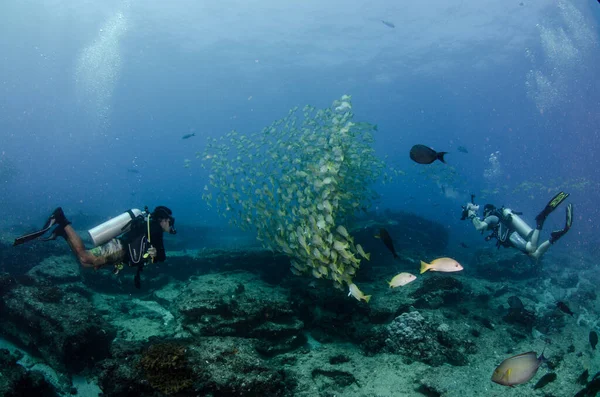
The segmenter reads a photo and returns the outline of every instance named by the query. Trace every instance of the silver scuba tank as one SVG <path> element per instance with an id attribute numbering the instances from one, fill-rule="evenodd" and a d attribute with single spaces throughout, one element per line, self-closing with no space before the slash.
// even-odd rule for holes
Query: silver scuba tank
<path id="1" fill-rule="evenodd" d="M 524 238 L 527 238 L 533 229 L 518 215 L 514 213 L 511 209 L 507 208 L 503 208 L 502 211 L 504 217 L 510 216 L 512 227 L 515 230 Z"/>
<path id="2" fill-rule="evenodd" d="M 118 216 L 111 219 L 89 230 L 88 233 L 94 244 L 94 246 L 98 246 L 107 242 L 112 239 L 129 230 L 129 226 L 125 227 L 129 222 L 139 215 L 143 213 L 141 210 L 133 208 L 127 211 Z"/>

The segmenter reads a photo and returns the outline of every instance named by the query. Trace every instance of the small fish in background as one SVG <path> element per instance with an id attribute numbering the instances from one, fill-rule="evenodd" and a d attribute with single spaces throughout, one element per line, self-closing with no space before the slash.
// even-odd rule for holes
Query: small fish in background
<path id="1" fill-rule="evenodd" d="M 359 301 L 363 300 L 367 303 L 368 303 L 371 297 L 371 295 L 364 295 L 357 286 L 353 283 L 352 283 L 350 284 L 349 285 L 349 291 L 348 296 L 352 295 L 355 299 Z"/>
<path id="2" fill-rule="evenodd" d="M 589 371 L 587 368 L 577 379 L 577 383 L 581 385 L 585 385 L 587 383 L 589 376 Z"/>
<path id="3" fill-rule="evenodd" d="M 182 136 L 182 139 L 185 140 L 195 136 L 197 135 L 194 133 L 189 133 L 191 134 L 186 134 Z"/>
<path id="4" fill-rule="evenodd" d="M 494 371 L 491 379 L 493 382 L 498 384 L 512 387 L 512 386 L 525 383 L 535 376 L 541 364 L 545 359 L 543 352 L 538 358 L 536 352 L 531 351 L 531 352 L 524 353 L 505 359 Z"/>
<path id="5" fill-rule="evenodd" d="M 380 234 L 374 237 L 379 238 L 380 238 L 388 249 L 392 252 L 394 259 L 398 259 L 398 255 L 395 250 L 392 239 L 390 235 L 385 228 L 381 228 L 379 233 Z"/>
<path id="6" fill-rule="evenodd" d="M 441 161 L 442 163 L 446 163 L 444 159 L 444 155 L 448 152 L 438 152 L 424 145 L 418 144 L 412 147 L 410 151 L 410 158 L 417 163 L 422 164 L 430 164 L 437 160 Z"/>
<path id="7" fill-rule="evenodd" d="M 410 283 L 416 279 L 416 276 L 406 272 L 402 272 L 393 277 L 391 281 L 387 282 L 390 288 L 394 288 L 404 286 Z"/>
<path id="8" fill-rule="evenodd" d="M 574 315 L 574 314 L 570 309 L 564 302 L 560 301 L 558 303 L 557 301 L 556 307 L 561 311 L 573 317 Z"/>
<path id="9" fill-rule="evenodd" d="M 463 146 L 460 146 L 456 149 L 460 152 L 467 154 L 469 153 L 467 149 Z"/>
<path id="10" fill-rule="evenodd" d="M 593 350 L 596 350 L 596 346 L 598 342 L 598 334 L 594 331 L 590 331 L 589 336 L 589 341 Z"/>
<path id="11" fill-rule="evenodd" d="M 127 172 L 130 173 L 135 174 L 139 174 L 140 171 L 139 170 L 130 168 L 131 169 L 127 169 Z"/>
<path id="12" fill-rule="evenodd" d="M 383 20 L 380 21 L 386 26 L 390 28 L 395 28 L 395 24 L 391 22 Z"/>
<path id="13" fill-rule="evenodd" d="M 469 247 L 468 245 L 463 242 L 462 241 L 459 245 L 463 248 L 468 249 Z"/>
<path id="14" fill-rule="evenodd" d="M 597 372 L 589 383 L 573 397 L 592 397 L 597 396 L 597 393 L 600 392 L 600 372 Z"/>
<path id="15" fill-rule="evenodd" d="M 463 269 L 462 265 L 455 260 L 451 258 L 444 257 L 436 259 L 429 264 L 421 260 L 421 267 L 420 272 L 421 274 L 429 270 L 431 271 L 446 272 L 453 272 L 462 271 Z"/>
<path id="16" fill-rule="evenodd" d="M 534 389 L 540 389 L 544 387 L 548 384 L 554 381 L 557 377 L 556 373 L 547 373 L 534 385 Z"/>
<path id="17" fill-rule="evenodd" d="M 523 310 L 524 309 L 524 305 L 521 300 L 521 299 L 516 296 L 510 296 L 507 301 L 511 309 L 519 310 Z"/>

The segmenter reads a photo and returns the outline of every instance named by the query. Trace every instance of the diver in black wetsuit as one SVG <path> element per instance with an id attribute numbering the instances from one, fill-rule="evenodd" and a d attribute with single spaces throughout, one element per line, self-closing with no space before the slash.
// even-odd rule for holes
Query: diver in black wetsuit
<path id="1" fill-rule="evenodd" d="M 483 219 L 479 219 L 477 212 L 480 206 L 470 203 L 463 207 L 463 219 L 470 219 L 477 230 L 483 232 L 491 229 L 492 234 L 486 237 L 486 241 L 496 237 L 498 246 L 514 247 L 536 259 L 540 258 L 555 242 L 568 232 L 572 225 L 573 207 L 569 202 L 566 209 L 566 222 L 563 229 L 552 232 L 550 239 L 544 242 L 538 246 L 539 235 L 547 216 L 570 195 L 562 191 L 553 197 L 541 213 L 536 216 L 536 228 L 532 229 L 517 213 L 508 208 L 497 208 L 489 203 L 484 206 Z"/>
<path id="2" fill-rule="evenodd" d="M 53 240 L 60 236 L 66 239 L 82 266 L 98 269 L 106 265 L 115 265 L 114 273 L 118 273 L 126 264 L 137 267 L 135 283 L 139 289 L 139 273 L 147 262 L 162 262 L 167 258 L 163 242 L 163 233 L 167 232 L 173 234 L 177 233 L 174 227 L 175 220 L 170 209 L 164 206 L 159 206 L 150 214 L 136 210 L 131 210 L 102 224 L 89 231 L 90 235 L 97 246 L 87 251 L 82 240 L 65 216 L 61 207 L 56 208 L 41 230 L 18 238 L 13 242 L 15 246 L 39 238 L 54 227 L 49 237 L 43 238 L 44 241 Z"/>

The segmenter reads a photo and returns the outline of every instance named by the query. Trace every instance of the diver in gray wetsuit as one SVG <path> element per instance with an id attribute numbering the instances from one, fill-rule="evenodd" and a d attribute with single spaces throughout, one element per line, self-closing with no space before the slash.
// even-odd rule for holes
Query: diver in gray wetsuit
<path id="1" fill-rule="evenodd" d="M 551 232 L 551 238 L 538 246 L 539 235 L 545 220 L 550 213 L 570 195 L 562 191 L 553 197 L 541 213 L 536 216 L 536 228 L 532 229 L 517 213 L 508 208 L 497 208 L 490 204 L 485 204 L 483 212 L 483 220 L 479 219 L 477 213 L 479 206 L 469 202 L 464 208 L 463 218 L 471 220 L 475 228 L 482 233 L 488 229 L 493 233 L 486 238 L 486 242 L 496 237 L 498 246 L 514 247 L 536 259 L 540 258 L 548 249 L 551 245 L 568 232 L 572 224 L 573 209 L 572 204 L 568 204 L 566 210 L 566 220 L 565 227 L 561 230 Z"/>

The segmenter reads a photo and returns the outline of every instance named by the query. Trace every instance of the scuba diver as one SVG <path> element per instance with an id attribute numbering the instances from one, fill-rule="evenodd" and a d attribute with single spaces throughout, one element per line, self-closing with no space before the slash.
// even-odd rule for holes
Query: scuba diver
<path id="1" fill-rule="evenodd" d="M 125 263 L 138 268 L 134 281 L 136 287 L 140 289 L 140 273 L 147 262 L 162 262 L 166 259 L 166 255 L 163 242 L 163 233 L 177 234 L 174 226 L 175 220 L 170 209 L 164 206 L 157 206 L 152 213 L 148 213 L 147 206 L 143 212 L 138 209 L 132 209 L 93 228 L 88 231 L 95 247 L 87 251 L 82 240 L 66 217 L 61 207 L 55 209 L 41 230 L 20 237 L 14 240 L 13 247 L 41 237 L 54 227 L 49 236 L 40 240 L 47 241 L 62 237 L 66 240 L 82 266 L 87 267 L 92 267 L 97 270 L 106 265 L 113 265 L 115 274 L 122 270 Z"/>
<path id="2" fill-rule="evenodd" d="M 532 229 L 519 215 L 522 214 L 507 208 L 497 208 L 490 204 L 485 204 L 483 212 L 483 220 L 479 219 L 477 213 L 479 206 L 473 203 L 473 194 L 471 198 L 471 202 L 464 206 L 461 220 L 467 219 L 471 220 L 475 228 L 482 233 L 490 229 L 493 233 L 486 237 L 486 242 L 493 238 L 497 238 L 497 246 L 513 247 L 538 260 L 549 248 L 553 244 L 569 231 L 572 225 L 573 208 L 570 202 L 566 208 L 566 222 L 563 230 L 553 231 L 549 239 L 538 246 L 539 235 L 547 216 L 555 210 L 570 194 L 560 192 L 553 197 L 542 211 L 536 217 L 536 228 Z"/>

